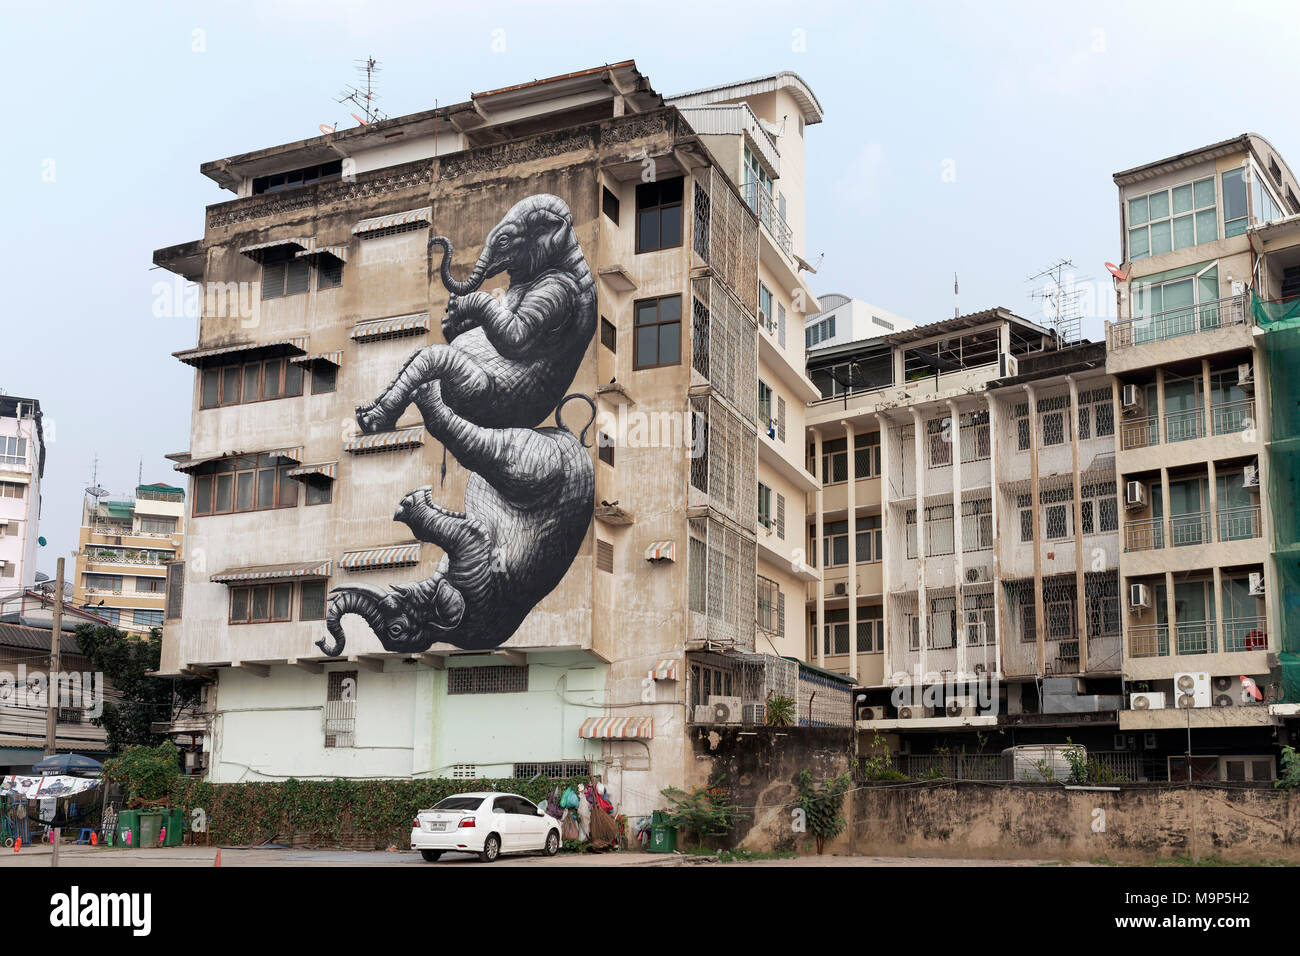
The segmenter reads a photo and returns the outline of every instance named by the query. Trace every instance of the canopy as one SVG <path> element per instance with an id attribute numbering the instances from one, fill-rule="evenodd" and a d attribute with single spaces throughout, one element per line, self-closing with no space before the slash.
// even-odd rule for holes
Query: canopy
<path id="1" fill-rule="evenodd" d="M 92 758 L 78 754 L 59 754 L 46 757 L 33 766 L 33 774 L 59 774 L 97 772 L 102 771 L 102 763 Z"/>

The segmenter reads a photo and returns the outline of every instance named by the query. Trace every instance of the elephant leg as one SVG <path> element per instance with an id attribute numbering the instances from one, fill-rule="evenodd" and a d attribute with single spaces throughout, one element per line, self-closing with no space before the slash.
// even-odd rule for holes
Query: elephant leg
<path id="1" fill-rule="evenodd" d="M 413 401 L 418 391 L 434 382 L 446 382 L 461 400 L 470 401 L 481 399 L 488 391 L 490 380 L 487 374 L 462 350 L 443 344 L 436 344 L 418 350 L 411 355 L 395 378 L 373 402 L 356 408 L 356 419 L 363 433 L 371 433 L 392 430 L 400 416 Z"/>

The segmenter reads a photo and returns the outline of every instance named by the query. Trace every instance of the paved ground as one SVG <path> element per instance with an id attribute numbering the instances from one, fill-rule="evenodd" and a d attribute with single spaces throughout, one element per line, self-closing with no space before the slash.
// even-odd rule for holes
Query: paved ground
<path id="1" fill-rule="evenodd" d="M 678 855 L 624 852 L 603 854 L 561 854 L 551 859 L 535 855 L 501 858 L 492 866 L 600 866 L 631 867 L 700 865 L 813 867 L 828 866 L 1030 866 L 1053 865 L 1058 861 L 955 860 L 840 856 L 807 856 L 788 859 L 719 864 L 711 860 Z M 415 851 L 368 852 L 336 850 L 253 849 L 221 849 L 221 867 L 300 866 L 453 866 L 476 865 L 477 858 L 468 854 L 448 853 L 436 864 L 425 864 Z M 83 867 L 213 867 L 217 848 L 189 847 L 138 850 L 64 845 L 60 848 L 59 865 Z M 51 866 L 51 847 L 38 845 L 16 853 L 0 850 L 0 868 L 15 866 Z"/>

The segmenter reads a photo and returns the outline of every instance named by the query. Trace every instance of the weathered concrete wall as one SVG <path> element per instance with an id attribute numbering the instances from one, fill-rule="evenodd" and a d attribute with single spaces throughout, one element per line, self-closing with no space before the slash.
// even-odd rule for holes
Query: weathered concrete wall
<path id="1" fill-rule="evenodd" d="M 813 839 L 810 833 L 798 833 L 792 828 L 792 810 L 798 805 L 797 774 L 807 768 L 818 781 L 852 771 L 853 730 L 846 728 L 779 727 L 694 727 L 689 737 L 694 763 L 688 768 L 687 787 L 693 787 L 718 782 L 720 778 L 736 804 L 745 809 L 726 845 L 757 851 L 788 849 L 813 852 Z M 826 845 L 825 852 L 849 853 L 848 829 Z M 852 821 L 852 794 L 847 795 L 844 804 L 845 817 Z"/>
<path id="2" fill-rule="evenodd" d="M 1149 861 L 1158 857 L 1215 856 L 1231 861 L 1282 860 L 1300 863 L 1300 804 L 1282 790 L 1205 787 L 1126 787 L 1118 791 L 1068 791 L 1057 785 L 996 785 L 971 783 L 866 786 L 854 793 L 848 844 L 854 854 L 962 858 L 1109 859 L 1119 861 Z"/>

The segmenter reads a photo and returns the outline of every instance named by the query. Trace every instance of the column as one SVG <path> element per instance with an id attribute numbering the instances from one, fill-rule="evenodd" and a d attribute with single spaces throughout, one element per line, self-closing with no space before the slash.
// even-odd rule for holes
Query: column
<path id="1" fill-rule="evenodd" d="M 816 583 L 816 595 L 814 633 L 817 666 L 825 667 L 824 631 L 825 627 L 825 580 L 826 570 L 825 563 L 823 496 L 824 478 L 822 433 L 820 429 L 814 427 L 814 476 L 817 482 L 817 489 L 815 493 L 815 527 L 816 533 L 814 545 L 816 550 L 813 556 L 815 565 L 820 570 L 820 578 Z"/>
<path id="2" fill-rule="evenodd" d="M 856 547 L 856 481 L 855 428 L 851 422 L 845 420 L 840 423 L 844 425 L 848 457 L 848 476 L 847 499 L 849 545 L 848 583 L 847 587 L 849 598 L 849 638 L 850 644 L 849 675 L 856 680 L 858 676 L 857 620 L 858 615 L 857 598 L 857 563 L 858 557 Z"/>

